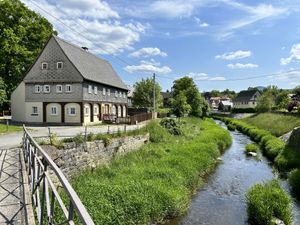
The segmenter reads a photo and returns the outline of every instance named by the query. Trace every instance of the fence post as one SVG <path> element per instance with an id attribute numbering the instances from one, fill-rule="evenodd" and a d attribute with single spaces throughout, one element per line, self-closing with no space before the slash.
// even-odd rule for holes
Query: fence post
<path id="1" fill-rule="evenodd" d="M 50 144 L 51 146 L 52 144 L 51 131 L 50 127 L 48 127 L 48 132 Z"/>
<path id="2" fill-rule="evenodd" d="M 6 119 L 6 129 L 7 133 L 9 129 L 9 121 L 10 120 Z"/>
<path id="3" fill-rule="evenodd" d="M 126 124 L 124 124 L 124 131 L 126 134 Z"/>
<path id="4" fill-rule="evenodd" d="M 108 134 L 110 133 L 110 126 L 108 125 L 107 135 Z"/>
<path id="5" fill-rule="evenodd" d="M 86 143 L 87 140 L 87 125 L 85 125 L 85 134 L 84 137 Z"/>

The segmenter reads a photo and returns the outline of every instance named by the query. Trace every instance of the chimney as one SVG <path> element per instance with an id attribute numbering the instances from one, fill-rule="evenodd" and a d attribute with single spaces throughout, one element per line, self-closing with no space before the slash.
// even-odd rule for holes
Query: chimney
<path id="1" fill-rule="evenodd" d="M 82 47 L 83 50 L 88 51 L 88 47 Z"/>

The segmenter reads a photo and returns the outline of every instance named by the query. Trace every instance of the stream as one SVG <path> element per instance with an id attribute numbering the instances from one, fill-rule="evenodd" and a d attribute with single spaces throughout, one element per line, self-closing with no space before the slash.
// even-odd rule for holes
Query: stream
<path id="1" fill-rule="evenodd" d="M 269 180 L 273 178 L 278 178 L 278 174 L 273 169 L 269 161 L 261 155 L 260 160 L 247 156 L 244 152 L 246 144 L 252 143 L 249 137 L 237 131 L 230 131 L 232 138 L 232 146 L 222 155 L 222 161 L 217 167 L 214 173 L 209 177 L 205 186 L 199 190 L 193 197 L 189 208 L 187 212 L 184 216 L 175 219 L 168 222 L 167 225 L 237 225 L 248 224 L 247 207 L 245 199 L 245 195 L 248 189 L 255 184 Z M 300 225 L 300 204 L 293 200 L 293 207 L 294 225 Z M 282 187 L 290 194 L 289 186 L 285 180 L 279 179 Z M 215 122 L 227 130 L 226 126 L 223 122 L 217 121 Z"/>

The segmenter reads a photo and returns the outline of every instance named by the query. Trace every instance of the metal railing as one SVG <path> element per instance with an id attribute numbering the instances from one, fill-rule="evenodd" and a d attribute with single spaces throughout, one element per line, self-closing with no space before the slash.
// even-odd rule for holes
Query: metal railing
<path id="1" fill-rule="evenodd" d="M 23 150 L 26 167 L 28 175 L 33 206 L 35 210 L 36 221 L 41 225 L 44 224 L 68 224 L 72 225 L 75 224 L 74 218 L 75 214 L 81 222 L 81 224 L 90 225 L 94 225 L 94 222 L 74 190 L 63 173 L 44 150 L 39 146 L 29 133 L 23 124 L 24 133 L 23 136 Z M 57 186 L 55 182 L 59 182 L 59 186 L 61 186 L 64 192 L 64 198 L 61 197 L 62 192 L 57 190 Z M 58 180 L 54 182 L 53 179 L 57 179 Z M 65 202 L 69 203 L 66 206 Z"/>

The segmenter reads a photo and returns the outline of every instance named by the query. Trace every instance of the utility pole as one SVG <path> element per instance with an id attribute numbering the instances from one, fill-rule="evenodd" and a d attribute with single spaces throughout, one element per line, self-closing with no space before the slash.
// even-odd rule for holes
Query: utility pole
<path id="1" fill-rule="evenodd" d="M 156 98 L 155 93 L 155 85 L 156 87 L 155 83 L 156 85 L 155 80 L 155 76 L 156 76 L 154 72 L 153 75 L 153 81 L 154 85 L 153 90 L 153 111 L 154 115 L 153 115 L 155 118 L 155 109 L 156 101 L 155 96 Z"/>

